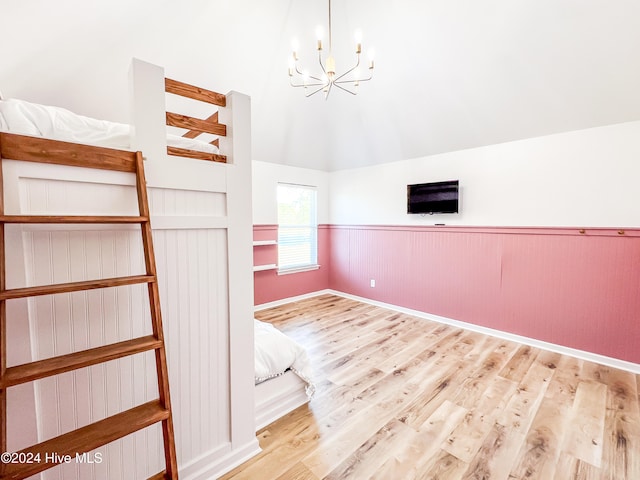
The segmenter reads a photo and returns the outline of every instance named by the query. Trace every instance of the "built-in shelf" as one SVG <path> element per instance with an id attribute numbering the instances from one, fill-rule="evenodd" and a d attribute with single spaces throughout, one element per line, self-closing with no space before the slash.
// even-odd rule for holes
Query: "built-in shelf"
<path id="1" fill-rule="evenodd" d="M 260 240 L 258 241 L 253 241 L 253 246 L 259 246 L 272 245 L 276 245 L 278 241 L 274 240 Z"/>
<path id="2" fill-rule="evenodd" d="M 253 270 L 254 272 L 272 270 L 277 269 L 277 263 L 265 263 L 267 262 L 276 260 L 276 250 L 268 249 L 260 250 L 254 251 L 254 262 L 261 263 L 258 265 L 254 265 Z M 253 247 L 268 246 L 273 246 L 277 245 L 277 240 L 273 239 L 267 240 L 253 240 Z"/>
<path id="3" fill-rule="evenodd" d="M 277 265 L 275 264 L 267 264 L 265 265 L 258 265 L 253 267 L 253 270 L 254 272 L 259 271 L 263 271 L 268 270 L 277 269 Z"/>

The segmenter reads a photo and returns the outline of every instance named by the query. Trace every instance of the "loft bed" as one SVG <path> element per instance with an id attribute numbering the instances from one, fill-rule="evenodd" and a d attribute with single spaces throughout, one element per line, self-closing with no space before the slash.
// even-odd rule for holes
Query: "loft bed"
<path id="1" fill-rule="evenodd" d="M 247 353 L 253 347 L 252 307 L 245 292 L 252 287 L 251 197 L 245 193 L 251 184 L 250 105 L 248 97 L 233 91 L 225 95 L 166 78 L 162 68 L 134 59 L 130 70 L 131 100 L 131 126 L 97 121 L 64 111 L 11 100 L 0 101 L 0 143 L 32 149 L 33 156 L 45 158 L 51 153 L 67 155 L 81 167 L 83 154 L 111 163 L 113 148 L 136 150 L 143 153 L 158 268 L 158 279 L 164 319 L 178 463 L 181 478 L 201 478 L 219 475 L 260 451 L 255 437 L 253 359 Z M 15 451 L 96 421 L 153 397 L 153 368 L 145 353 L 131 359 L 60 374 L 53 381 L 7 391 L 7 451 Z M 8 350 L 5 364 L 13 366 L 116 341 L 143 328 L 137 318 L 145 290 L 122 291 L 119 286 L 113 293 L 80 297 L 58 295 L 6 304 L 15 320 L 7 325 Z M 140 247 L 131 241 L 131 225 L 103 226 L 87 233 L 73 227 L 32 225 L 6 229 L 7 272 L 23 283 L 12 288 L 62 281 L 84 275 L 91 279 L 97 272 L 130 272 L 141 265 Z M 11 159 L 11 149 L 3 150 L 4 210 L 9 215 L 48 215 L 56 207 L 68 215 L 128 215 L 127 201 L 136 194 L 130 179 L 116 172 L 57 165 L 43 165 Z M 162 469 L 162 433 L 148 428 L 98 449 L 104 461 L 99 464 L 64 465 L 53 468 L 66 479 L 113 476 L 119 471 L 121 478 L 145 478 Z M 217 108 L 204 119 L 167 111 L 165 101 L 173 94 Z M 27 110 L 35 123 L 16 126 L 15 113 Z M 48 137 L 47 143 L 31 148 L 34 136 Z M 115 314 L 115 326 L 102 318 L 105 311 Z M 113 246 L 125 246 L 126 256 L 115 256 Z M 55 261 L 42 262 L 45 250 Z M 80 319 L 71 321 L 70 312 L 80 313 Z M 84 131 L 72 128 L 78 125 L 92 127 Z"/>
<path id="2" fill-rule="evenodd" d="M 255 320 L 256 334 L 255 350 L 256 366 L 255 383 L 256 431 L 308 401 L 313 391 L 304 349 L 273 329 L 266 328 L 266 324 Z M 63 108 L 36 104 L 16 99 L 0 100 L 0 131 L 43 137 L 69 142 L 97 145 L 117 149 L 131 149 L 131 129 L 129 125 L 90 118 L 75 114 Z M 169 112 L 166 115 L 168 126 L 179 127 L 187 131 L 181 135 L 166 133 L 167 154 L 223 163 L 227 162 L 227 157 L 219 152 L 219 136 L 209 142 L 198 140 L 207 133 L 226 137 L 226 125 L 218 123 L 219 115 L 217 111 L 204 120 Z M 168 93 L 194 95 L 216 105 L 225 107 L 226 98 L 214 92 L 199 89 L 171 79 L 165 79 L 165 86 Z M 275 357 L 276 352 L 287 353 Z"/>

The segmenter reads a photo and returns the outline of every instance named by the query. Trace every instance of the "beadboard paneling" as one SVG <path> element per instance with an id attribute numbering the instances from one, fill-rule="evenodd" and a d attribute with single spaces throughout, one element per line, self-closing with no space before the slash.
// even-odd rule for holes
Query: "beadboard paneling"
<path id="1" fill-rule="evenodd" d="M 151 213 L 162 227 L 153 231 L 167 352 L 178 461 L 182 466 L 214 452 L 224 452 L 230 442 L 229 343 L 229 317 L 226 222 L 204 222 L 200 219 L 226 219 L 226 197 L 222 193 L 153 188 L 149 192 Z M 26 286 L 140 274 L 144 272 L 144 261 L 139 226 L 96 226 L 28 225 L 11 227 L 8 249 L 23 256 L 11 267 L 20 271 L 8 281 L 10 287 Z M 34 297 L 25 302 L 28 318 L 31 359 L 36 360 L 150 334 L 151 330 L 147 290 L 145 284 L 50 296 Z M 154 356 L 152 351 L 40 380 L 33 384 L 36 409 L 37 439 L 42 441 L 158 397 Z M 84 181 L 82 176 L 74 172 L 72 180 L 64 179 L 64 169 L 56 169 L 59 179 L 20 176 L 18 185 L 19 203 L 11 198 L 8 206 L 14 213 L 119 214 L 137 214 L 135 189 L 128 181 L 109 184 L 110 176 Z M 155 425 L 96 450 L 101 454 L 101 463 L 61 465 L 42 473 L 43 480 L 61 480 L 93 478 L 128 479 L 147 478 L 164 468 L 161 427 Z M 11 441 L 18 437 L 9 430 L 9 444 L 11 451 L 25 446 Z M 206 227 L 213 224 L 224 228 Z"/>
<path id="2" fill-rule="evenodd" d="M 639 230 L 587 229 L 581 233 L 578 229 L 535 228 L 493 228 L 372 226 L 331 226 L 330 231 L 330 289 L 561 345 L 640 364 L 640 330 L 636 316 L 640 310 L 640 234 Z M 372 278 L 377 285 L 370 288 Z"/>
<path id="3" fill-rule="evenodd" d="M 226 257 L 227 245 L 225 230 L 167 230 L 154 232 L 154 236 L 160 284 L 160 291 L 168 352 L 168 360 L 178 458 L 181 463 L 187 459 L 194 459 L 208 452 L 215 446 L 229 442 L 229 401 L 228 378 L 229 364 L 228 281 Z"/>

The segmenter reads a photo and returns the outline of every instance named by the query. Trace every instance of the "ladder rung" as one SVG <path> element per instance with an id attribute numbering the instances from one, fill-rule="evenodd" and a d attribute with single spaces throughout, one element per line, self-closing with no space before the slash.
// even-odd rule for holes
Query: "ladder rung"
<path id="1" fill-rule="evenodd" d="M 150 218 L 143 216 L 56 216 L 34 215 L 4 215 L 0 217 L 0 222 L 4 223 L 27 224 L 133 224 L 146 222 Z"/>
<path id="2" fill-rule="evenodd" d="M 0 292 L 0 300 L 14 299 L 35 296 L 55 294 L 95 289 L 113 287 L 143 283 L 150 283 L 155 281 L 155 275 L 139 275 L 135 276 L 120 277 L 87 281 L 75 282 L 60 284 L 26 287 L 7 290 Z"/>
<path id="3" fill-rule="evenodd" d="M 51 456 L 56 453 L 59 464 L 66 454 L 71 456 L 72 462 L 76 462 L 76 454 L 80 452 L 88 452 L 106 444 L 163 420 L 169 418 L 170 413 L 160 404 L 159 400 L 155 400 L 62 435 L 22 450 L 18 453 L 33 453 L 35 458 L 39 457 L 40 461 L 36 463 L 13 464 L 13 463 L 4 464 L 1 476 L 2 479 L 21 480 L 50 468 L 56 463 Z"/>
<path id="4" fill-rule="evenodd" d="M 0 381 L 2 388 L 4 388 L 36 380 L 104 362 L 154 349 L 162 348 L 162 342 L 152 335 L 94 348 L 12 367 L 7 368 L 5 374 Z"/>
<path id="5" fill-rule="evenodd" d="M 162 471 L 153 476 L 148 478 L 147 480 L 167 480 L 168 478 L 166 474 L 166 471 Z"/>

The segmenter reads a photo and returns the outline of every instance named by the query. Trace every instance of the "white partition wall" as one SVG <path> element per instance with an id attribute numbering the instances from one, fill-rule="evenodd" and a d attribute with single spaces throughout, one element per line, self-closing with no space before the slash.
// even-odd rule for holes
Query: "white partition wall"
<path id="1" fill-rule="evenodd" d="M 155 236 L 164 315 L 178 459 L 182 478 L 210 478 L 256 453 L 259 448 L 254 434 L 253 387 L 253 301 L 251 187 L 250 98 L 237 92 L 227 93 L 227 106 L 219 109 L 219 121 L 227 126 L 227 137 L 221 138 L 221 149 L 229 158 L 226 165 L 167 156 L 164 135 L 164 73 L 160 68 L 134 59 L 131 72 L 135 147 L 144 152 L 154 152 L 145 163 L 148 185 L 152 192 L 151 207 Z"/>

